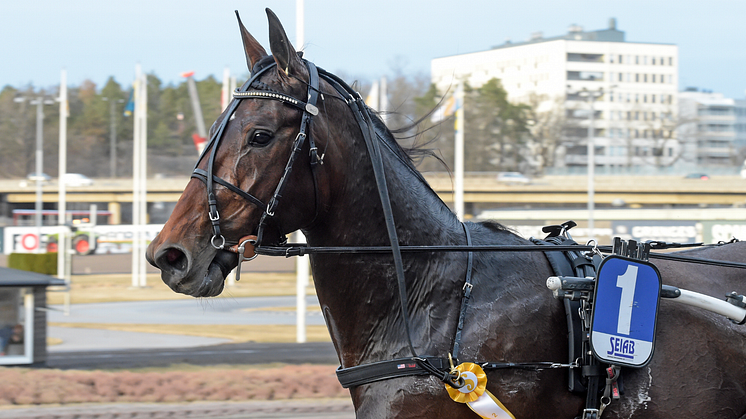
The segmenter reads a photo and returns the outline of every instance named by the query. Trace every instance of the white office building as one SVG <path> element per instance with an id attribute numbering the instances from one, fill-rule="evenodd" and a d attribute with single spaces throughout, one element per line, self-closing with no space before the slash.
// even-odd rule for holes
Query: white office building
<path id="1" fill-rule="evenodd" d="M 688 164 L 699 166 L 731 166 L 740 165 L 743 158 L 743 149 L 746 145 L 746 100 L 739 100 L 727 98 L 722 94 L 699 90 L 695 88 L 689 88 L 679 94 L 679 109 L 682 123 L 679 128 L 678 137 L 685 151 L 684 156 Z"/>
<path id="2" fill-rule="evenodd" d="M 587 166 L 587 145 L 590 102 L 587 93 L 594 92 L 594 123 L 595 165 L 609 169 L 630 166 L 667 166 L 678 160 L 681 150 L 675 138 L 675 129 L 677 122 L 678 46 L 667 44 L 626 42 L 624 32 L 617 30 L 615 19 L 610 19 L 608 29 L 587 32 L 578 26 L 570 26 L 568 34 L 547 38 L 536 32 L 528 41 L 516 43 L 508 41 L 489 50 L 434 59 L 431 63 L 431 80 L 442 93 L 453 89 L 460 80 L 477 89 L 492 78 L 500 79 L 512 102 L 538 105 L 538 112 L 561 112 L 565 128 L 555 158 L 555 166 Z"/>

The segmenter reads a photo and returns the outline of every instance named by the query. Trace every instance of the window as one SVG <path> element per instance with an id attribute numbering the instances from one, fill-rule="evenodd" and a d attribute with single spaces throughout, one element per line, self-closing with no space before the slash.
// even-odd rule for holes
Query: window
<path id="1" fill-rule="evenodd" d="M 635 64 L 638 65 L 639 65 L 640 61 L 639 63 L 640 59 L 639 61 L 639 56 L 635 56 Z"/>
<path id="2" fill-rule="evenodd" d="M 648 81 L 648 76 L 647 74 L 643 74 L 643 82 L 647 83 Z"/>
<path id="3" fill-rule="evenodd" d="M 652 57 L 652 63 L 650 64 L 655 65 L 656 63 L 656 58 L 654 57 Z"/>
<path id="4" fill-rule="evenodd" d="M 654 74 L 652 74 L 651 77 L 652 78 L 651 81 L 653 83 L 657 82 L 656 81 L 656 75 Z"/>
<path id="5" fill-rule="evenodd" d="M 647 103 L 647 96 L 645 93 L 643 96 L 643 103 Z"/>
<path id="6" fill-rule="evenodd" d="M 596 54 L 574 53 L 567 53 L 567 61 L 578 62 L 597 62 L 599 63 L 604 62 L 603 58 L 603 54 Z"/>
<path id="7" fill-rule="evenodd" d="M 567 71 L 567 80 L 592 81 L 603 81 L 604 79 L 603 77 L 604 73 L 602 72 L 575 71 Z"/>
<path id="8" fill-rule="evenodd" d="M 673 66 L 673 58 L 671 57 L 669 57 L 668 62 L 669 62 L 668 64 L 669 66 Z"/>
<path id="9" fill-rule="evenodd" d="M 656 103 L 656 95 L 651 95 L 651 103 Z"/>
<path id="10" fill-rule="evenodd" d="M 639 78 L 640 74 L 638 73 L 636 73 L 635 76 L 635 82 L 639 82 L 640 80 L 640 76 Z"/>
<path id="11" fill-rule="evenodd" d="M 33 364 L 33 346 L 34 298 L 32 288 L 8 287 L 0 289 L 0 365 L 16 365 L 24 363 Z"/>
<path id="12" fill-rule="evenodd" d="M 623 73 L 619 73 L 618 76 L 618 81 L 621 82 L 623 81 Z"/>

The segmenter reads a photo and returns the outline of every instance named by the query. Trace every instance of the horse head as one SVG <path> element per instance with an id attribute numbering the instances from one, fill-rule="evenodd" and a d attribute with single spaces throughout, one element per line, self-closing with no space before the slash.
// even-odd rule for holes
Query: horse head
<path id="1" fill-rule="evenodd" d="M 197 297 L 216 296 L 222 291 L 225 276 L 241 262 L 236 252 L 239 245 L 251 246 L 258 241 L 262 244 L 282 243 L 286 234 L 310 226 L 326 206 L 326 202 L 334 187 L 324 176 L 322 151 L 330 147 L 329 138 L 340 135 L 328 122 L 326 115 L 347 105 L 341 100 L 327 100 L 335 93 L 325 81 L 319 82 L 315 67 L 302 59 L 292 46 L 278 18 L 268 9 L 271 57 L 238 20 L 247 63 L 252 76 L 234 95 L 234 99 L 212 126 L 210 132 L 210 141 L 200 158 L 191 179 L 165 226 L 149 246 L 146 253 L 147 260 L 162 271 L 162 280 L 175 291 Z"/>

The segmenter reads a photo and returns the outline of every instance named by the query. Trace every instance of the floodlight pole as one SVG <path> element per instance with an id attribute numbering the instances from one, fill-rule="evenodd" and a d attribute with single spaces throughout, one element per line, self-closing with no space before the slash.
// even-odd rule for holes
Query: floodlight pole
<path id="1" fill-rule="evenodd" d="M 297 256 L 296 273 L 296 343 L 303 343 L 307 341 L 306 328 L 306 313 L 307 309 L 306 298 L 306 291 L 308 284 L 310 271 L 309 266 L 309 256 Z M 299 50 L 303 47 L 304 39 L 304 0 L 296 0 L 296 46 Z M 297 242 L 306 242 L 305 237 L 301 231 L 297 231 Z"/>

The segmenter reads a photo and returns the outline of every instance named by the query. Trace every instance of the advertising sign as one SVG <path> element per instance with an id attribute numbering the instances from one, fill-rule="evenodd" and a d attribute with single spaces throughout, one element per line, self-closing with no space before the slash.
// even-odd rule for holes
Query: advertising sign
<path id="1" fill-rule="evenodd" d="M 701 225 L 694 221 L 668 221 L 664 220 L 654 221 L 629 220 L 631 221 L 615 221 L 612 223 L 613 235 L 621 238 L 624 240 L 635 240 L 639 242 L 656 241 L 683 243 L 701 242 Z"/>
<path id="2" fill-rule="evenodd" d="M 703 238 L 703 242 L 708 244 L 722 242 L 727 242 L 734 238 L 741 240 L 746 240 L 746 222 L 740 221 L 702 221 Z"/>
<path id="3" fill-rule="evenodd" d="M 655 266 L 649 263 L 618 256 L 610 256 L 605 258 L 598 271 L 591 330 L 591 346 L 595 356 L 600 360 L 613 364 L 634 367 L 643 367 L 651 360 L 654 348 L 655 333 L 661 286 L 660 274 Z"/>
<path id="4" fill-rule="evenodd" d="M 97 225 L 96 226 L 81 228 L 73 233 L 72 245 L 77 254 L 109 254 L 128 253 L 132 252 L 133 225 Z M 57 238 L 60 232 L 65 227 L 53 226 L 44 226 L 40 230 L 35 227 L 5 227 L 3 232 L 4 240 L 3 253 L 7 254 L 14 253 L 35 253 L 41 245 L 41 251 L 57 251 Z M 163 224 L 153 224 L 144 226 L 146 241 L 150 242 L 158 233 L 163 228 Z M 39 231 L 41 231 L 41 237 L 39 237 Z"/>

